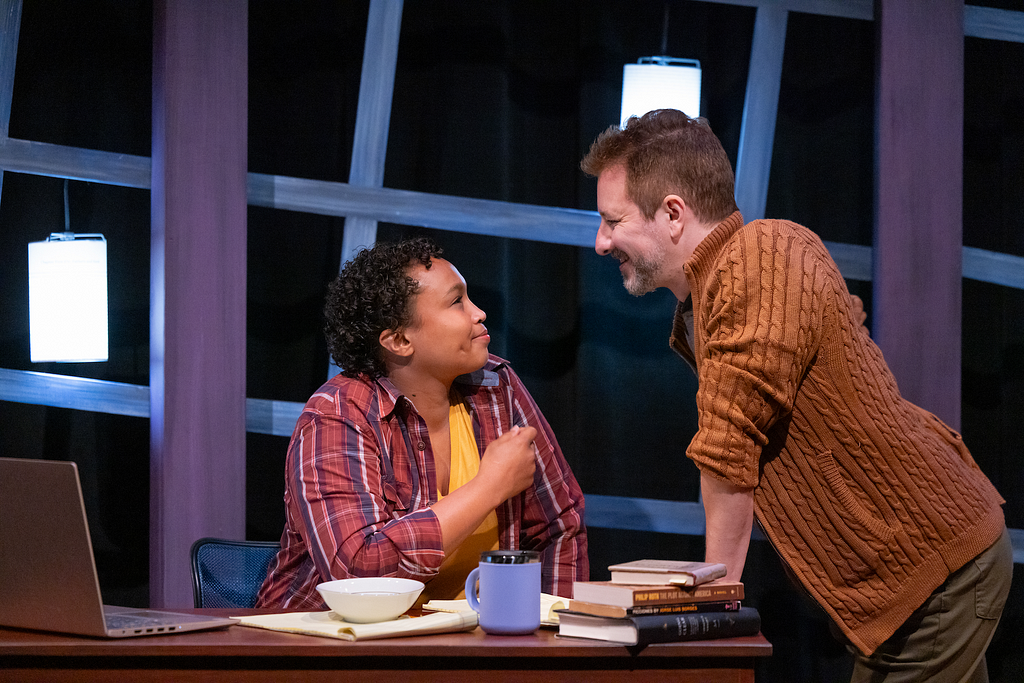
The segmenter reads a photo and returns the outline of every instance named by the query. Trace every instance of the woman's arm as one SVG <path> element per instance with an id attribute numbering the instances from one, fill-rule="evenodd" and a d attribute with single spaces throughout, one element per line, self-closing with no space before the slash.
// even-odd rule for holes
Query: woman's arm
<path id="1" fill-rule="evenodd" d="M 488 445 L 481 461 L 479 473 L 470 481 L 450 493 L 432 506 L 441 526 L 445 555 L 455 551 L 496 507 L 533 484 L 536 465 L 533 442 L 538 430 L 528 426 L 521 428 L 516 426 Z"/>
<path id="2" fill-rule="evenodd" d="M 336 396 L 334 401 L 325 400 L 306 409 L 289 446 L 287 492 L 290 499 L 290 525 L 300 533 L 321 577 L 326 580 L 359 576 L 398 576 L 426 581 L 435 576 L 444 557 L 441 528 L 434 513 L 424 504 L 420 510 L 406 509 L 417 500 L 416 492 L 411 492 L 411 468 L 416 466 L 411 454 L 395 452 L 402 444 L 389 444 L 364 416 Z M 394 475 L 381 471 L 384 459 L 393 464 Z"/>

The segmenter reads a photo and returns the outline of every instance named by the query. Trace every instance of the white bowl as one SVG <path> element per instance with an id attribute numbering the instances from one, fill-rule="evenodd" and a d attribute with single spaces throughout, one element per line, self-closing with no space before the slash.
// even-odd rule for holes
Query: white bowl
<path id="1" fill-rule="evenodd" d="M 346 621 L 353 623 L 372 623 L 395 619 L 412 607 L 424 587 L 422 582 L 410 579 L 387 577 L 364 577 L 329 581 L 318 585 L 317 589 L 331 610 Z"/>

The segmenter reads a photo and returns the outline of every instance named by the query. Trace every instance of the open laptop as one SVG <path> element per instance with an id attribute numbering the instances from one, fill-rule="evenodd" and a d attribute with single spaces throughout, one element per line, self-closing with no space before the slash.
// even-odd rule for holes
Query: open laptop
<path id="1" fill-rule="evenodd" d="M 105 606 L 102 601 L 77 467 L 74 462 L 0 458 L 0 626 L 50 631 L 112 638 L 153 635 L 225 627 L 237 622 L 232 619 L 145 609 Z"/>

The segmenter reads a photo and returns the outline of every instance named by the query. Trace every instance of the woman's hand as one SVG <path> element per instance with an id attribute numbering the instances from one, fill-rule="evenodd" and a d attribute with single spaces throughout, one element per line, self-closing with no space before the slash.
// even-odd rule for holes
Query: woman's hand
<path id="1" fill-rule="evenodd" d="M 498 504 L 521 492 L 533 484 L 533 479 L 536 468 L 536 457 L 533 442 L 537 435 L 537 430 L 529 426 L 521 427 L 515 426 L 488 445 L 480 464 L 480 468 L 477 477 L 487 484 L 500 498 Z"/>
<path id="2" fill-rule="evenodd" d="M 465 485 L 453 491 L 432 507 L 441 525 L 445 554 L 453 552 L 482 522 L 488 514 L 506 500 L 532 485 L 536 462 L 533 440 L 537 435 L 536 428 L 516 426 L 489 444 L 480 462 L 480 468 L 476 476 Z"/>

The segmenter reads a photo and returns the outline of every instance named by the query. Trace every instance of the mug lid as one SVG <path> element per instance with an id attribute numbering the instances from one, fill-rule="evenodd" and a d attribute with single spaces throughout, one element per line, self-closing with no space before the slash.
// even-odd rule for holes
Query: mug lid
<path id="1" fill-rule="evenodd" d="M 480 554 L 480 562 L 484 563 L 503 564 L 523 564 L 540 562 L 540 552 L 528 550 L 497 550 L 493 551 L 485 551 Z"/>

